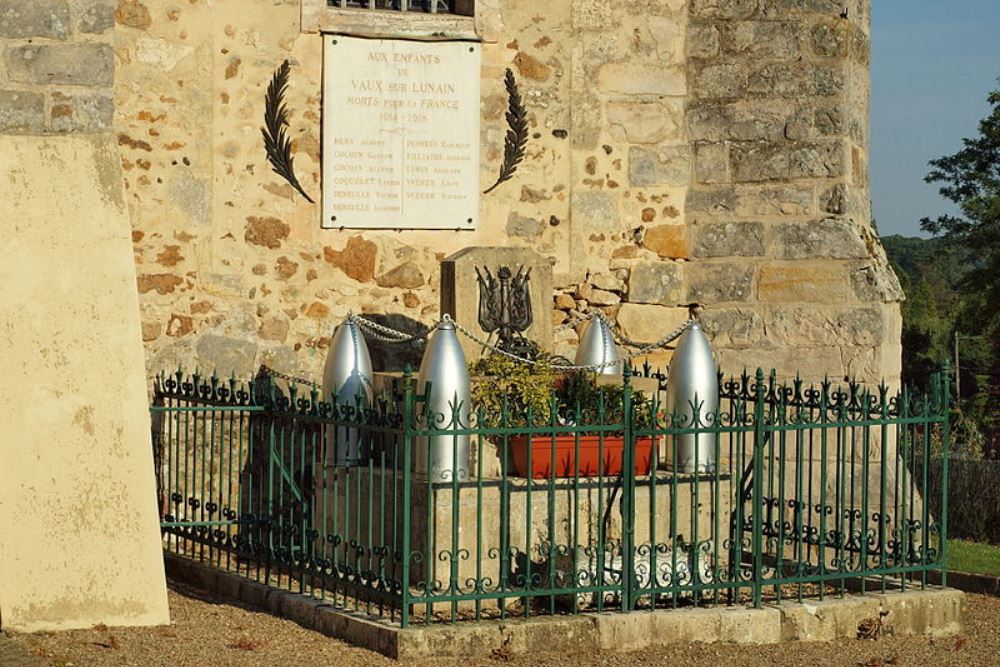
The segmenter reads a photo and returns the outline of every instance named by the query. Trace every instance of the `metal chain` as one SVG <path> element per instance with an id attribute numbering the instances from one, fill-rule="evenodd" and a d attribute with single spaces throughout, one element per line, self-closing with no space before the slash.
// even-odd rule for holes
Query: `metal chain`
<path id="1" fill-rule="evenodd" d="M 315 387 L 316 385 L 315 381 L 302 378 L 279 372 L 265 365 L 261 365 L 261 370 L 273 378 L 282 379 L 287 381 L 310 386 Z"/>
<path id="2" fill-rule="evenodd" d="M 385 344 L 396 345 L 403 345 L 426 339 L 434 327 L 431 327 L 420 333 L 411 335 L 391 328 L 355 314 L 349 314 L 348 319 L 356 323 L 363 328 L 377 341 Z"/>
<path id="3" fill-rule="evenodd" d="M 588 322 L 596 318 L 604 321 L 608 326 L 617 343 L 633 348 L 657 347 L 657 343 L 651 343 L 634 340 L 615 330 L 612 324 L 601 310 L 597 310 L 589 313 L 584 316 L 562 324 L 554 328 L 554 332 L 560 332 L 567 329 L 574 328 L 580 324 Z M 673 341 L 667 340 L 664 344 L 665 345 Z"/>
<path id="4" fill-rule="evenodd" d="M 658 341 L 643 346 L 631 353 L 620 359 L 595 364 L 581 365 L 552 364 L 522 357 L 504 350 L 479 337 L 446 314 L 443 319 L 452 322 L 456 329 L 475 342 L 483 347 L 521 363 L 537 366 L 545 366 L 558 371 L 570 371 L 574 370 L 595 371 L 622 363 L 631 362 L 634 358 L 642 356 L 679 338 L 692 324 L 694 320 L 689 320 L 668 333 Z"/>
<path id="5" fill-rule="evenodd" d="M 643 343 L 632 340 L 620 334 L 615 334 L 616 339 L 620 344 L 638 348 L 624 357 L 617 360 L 585 365 L 558 364 L 526 358 L 502 349 L 487 339 L 482 338 L 452 318 L 449 314 L 445 314 L 440 321 L 451 322 L 458 331 L 484 348 L 520 363 L 537 366 L 545 366 L 558 371 L 569 371 L 573 370 L 596 371 L 607 367 L 625 363 L 671 343 L 682 335 L 695 320 L 688 320 L 653 343 Z M 430 327 L 423 332 L 411 335 L 354 314 L 349 314 L 348 319 L 362 327 L 378 342 L 395 345 L 403 345 L 426 339 L 436 326 Z M 607 322 L 604 314 L 595 310 L 584 318 L 578 318 L 572 326 L 597 318 Z M 270 371 L 274 375 L 301 382 L 300 379 Z M 564 323 L 563 328 L 568 328 Z"/>

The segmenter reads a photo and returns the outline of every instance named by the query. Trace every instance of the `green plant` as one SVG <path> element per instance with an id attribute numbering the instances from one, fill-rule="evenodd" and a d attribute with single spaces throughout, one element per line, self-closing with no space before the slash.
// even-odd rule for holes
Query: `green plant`
<path id="1" fill-rule="evenodd" d="M 606 384 L 598 384 L 598 375 L 592 371 L 576 371 L 564 377 L 560 383 L 557 395 L 560 405 L 564 407 L 567 414 L 574 416 L 578 413 L 583 423 L 595 423 L 599 417 L 603 406 L 604 421 L 621 421 L 623 416 L 624 394 L 624 386 L 620 381 Z M 635 426 L 646 428 L 652 425 L 652 412 L 649 404 L 642 392 L 633 391 L 631 400 L 635 413 Z"/>
<path id="2" fill-rule="evenodd" d="M 545 364 L 536 365 L 519 363 L 502 354 L 493 354 L 473 362 L 470 366 L 470 372 L 473 377 L 472 396 L 475 409 L 483 412 L 482 426 L 497 427 L 502 423 L 502 415 L 505 408 L 509 416 L 507 424 L 511 426 L 520 426 L 527 423 L 529 410 L 534 424 L 545 424 L 551 420 L 551 409 L 553 398 L 553 388 L 556 377 L 550 366 Z"/>

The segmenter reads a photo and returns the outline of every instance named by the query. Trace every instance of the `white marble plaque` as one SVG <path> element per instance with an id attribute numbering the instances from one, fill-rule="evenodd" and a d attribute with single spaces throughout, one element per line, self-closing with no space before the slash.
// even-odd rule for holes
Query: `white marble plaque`
<path id="1" fill-rule="evenodd" d="M 356 38 L 326 34 L 324 53 L 323 131 L 323 228 L 475 229 L 479 207 L 480 45 L 468 42 L 426 42 Z"/>

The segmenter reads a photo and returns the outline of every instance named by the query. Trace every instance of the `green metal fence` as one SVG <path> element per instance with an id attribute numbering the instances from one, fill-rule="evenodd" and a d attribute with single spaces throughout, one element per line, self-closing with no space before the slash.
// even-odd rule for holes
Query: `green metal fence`
<path id="1" fill-rule="evenodd" d="M 927 396 L 859 385 L 782 383 L 760 372 L 722 382 L 718 410 L 690 419 L 664 413 L 658 389 L 637 390 L 632 371 L 592 407 L 559 405 L 555 393 L 544 416 L 505 405 L 498 415 L 475 409 L 461 424 L 459 405 L 451 415 L 428 415 L 410 373 L 385 381 L 378 395 L 352 406 L 328 404 L 314 387 L 283 382 L 264 372 L 244 383 L 175 373 L 158 377 L 151 411 L 165 549 L 400 624 L 563 613 L 766 602 L 926 585 L 928 570 L 944 572 L 947 544 L 948 372 L 937 375 Z M 469 436 L 469 478 L 436 479 L 413 469 L 417 454 L 436 439 L 449 437 L 459 455 L 461 436 Z M 698 472 L 681 471 L 672 439 L 690 433 L 708 434 L 716 465 Z M 930 464 L 945 468 L 939 497 L 928 503 Z M 349 442 L 361 452 L 361 461 L 345 464 L 340 455 Z"/>

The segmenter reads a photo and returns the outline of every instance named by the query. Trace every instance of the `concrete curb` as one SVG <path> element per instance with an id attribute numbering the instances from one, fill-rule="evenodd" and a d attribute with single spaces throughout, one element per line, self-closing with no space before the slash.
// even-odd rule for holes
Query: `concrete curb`
<path id="1" fill-rule="evenodd" d="M 295 622 L 304 627 L 399 660 L 439 657 L 484 658 L 503 647 L 512 654 L 632 651 L 663 644 L 696 642 L 713 643 L 771 644 L 786 641 L 823 641 L 856 637 L 860 621 L 884 618 L 884 627 L 896 634 L 952 635 L 961 632 L 966 609 L 964 593 L 945 587 L 886 594 L 875 593 L 800 603 L 787 602 L 758 609 L 742 607 L 690 608 L 675 610 L 639 611 L 627 615 L 614 612 L 421 626 L 404 629 L 330 606 L 322 601 L 272 587 L 169 553 L 164 553 L 168 578 L 185 583 L 217 596 L 241 602 Z"/>
<path id="2" fill-rule="evenodd" d="M 948 586 L 965 592 L 1000 597 L 1000 576 L 969 573 L 953 571 L 949 571 L 947 575 Z M 928 575 L 928 581 L 936 585 L 940 584 L 941 577 L 939 572 L 931 571 Z"/>

